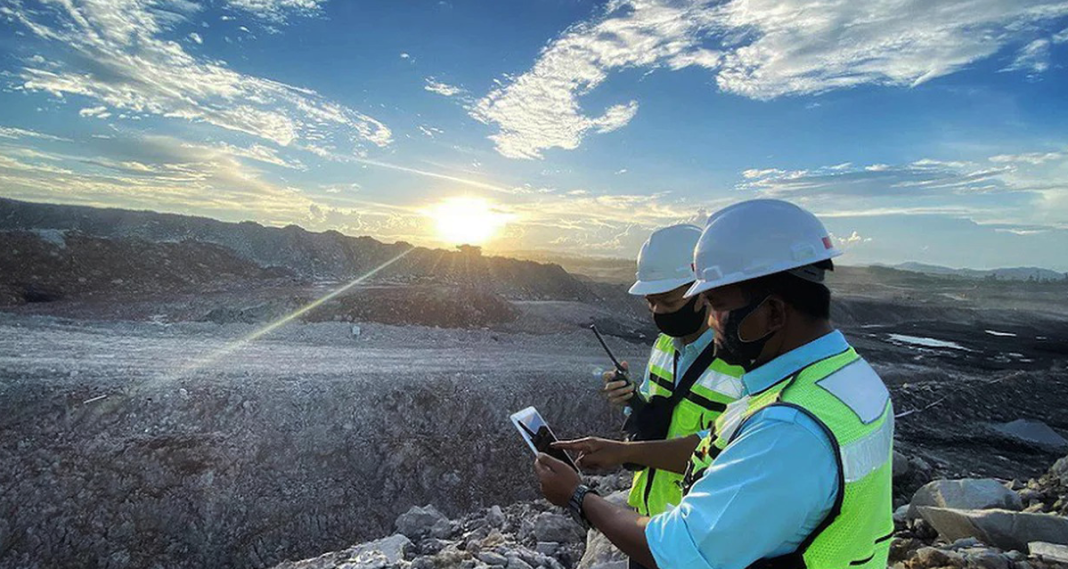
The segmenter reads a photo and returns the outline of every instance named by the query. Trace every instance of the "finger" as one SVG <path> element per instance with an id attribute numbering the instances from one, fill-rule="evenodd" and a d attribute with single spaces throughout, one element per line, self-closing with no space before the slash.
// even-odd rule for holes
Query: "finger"
<path id="1" fill-rule="evenodd" d="M 620 365 L 625 371 L 629 371 L 629 365 L 627 361 L 622 361 L 621 360 Z"/>
<path id="2" fill-rule="evenodd" d="M 553 473 L 559 471 L 558 465 L 563 464 L 562 462 L 544 453 L 540 453 L 536 461 L 544 468 L 547 473 Z"/>
<path id="3" fill-rule="evenodd" d="M 591 439 L 588 437 L 575 440 L 560 441 L 552 442 L 551 447 L 560 449 L 581 451 L 587 447 Z"/>
<path id="4" fill-rule="evenodd" d="M 632 384 L 628 381 L 624 380 L 615 380 L 617 381 L 612 381 L 605 384 L 603 391 L 609 392 L 629 387 Z"/>

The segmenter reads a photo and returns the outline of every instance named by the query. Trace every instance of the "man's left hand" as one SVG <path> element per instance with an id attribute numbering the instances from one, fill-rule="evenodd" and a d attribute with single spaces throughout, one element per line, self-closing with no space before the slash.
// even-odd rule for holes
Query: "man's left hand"
<path id="1" fill-rule="evenodd" d="M 581 482 L 579 474 L 565 463 L 544 453 L 539 453 L 534 465 L 535 472 L 539 480 L 542 493 L 548 501 L 558 506 L 566 507 L 571 497 Z"/>

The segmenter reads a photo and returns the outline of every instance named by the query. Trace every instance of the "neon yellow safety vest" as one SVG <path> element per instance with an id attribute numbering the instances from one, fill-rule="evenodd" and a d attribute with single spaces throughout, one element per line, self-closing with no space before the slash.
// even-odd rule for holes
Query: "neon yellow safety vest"
<path id="1" fill-rule="evenodd" d="M 762 569 L 798 568 L 817 569 L 885 569 L 894 526 L 892 518 L 892 482 L 893 410 L 888 391 L 876 372 L 850 347 L 844 352 L 813 363 L 759 393 L 748 395 L 730 405 L 717 421 L 715 431 L 698 445 L 685 478 L 683 490 L 688 491 L 740 431 L 743 424 L 758 411 L 772 405 L 790 406 L 805 412 L 820 424 L 837 450 L 839 487 L 835 504 L 823 523 L 791 555 L 757 562 Z"/>
<path id="2" fill-rule="evenodd" d="M 731 366 L 716 358 L 693 385 L 688 395 L 677 404 L 673 412 L 667 435 L 669 439 L 689 436 L 712 427 L 727 405 L 740 397 L 743 389 L 740 378 L 744 370 L 739 366 Z M 669 505 L 677 505 L 682 499 L 682 475 L 668 471 L 647 468 L 636 472 L 627 502 L 642 515 L 650 516 L 665 512 Z M 675 342 L 672 337 L 661 334 L 654 344 L 646 370 L 642 396 L 647 400 L 654 396 L 671 397 L 675 381 L 674 373 L 676 352 Z"/>

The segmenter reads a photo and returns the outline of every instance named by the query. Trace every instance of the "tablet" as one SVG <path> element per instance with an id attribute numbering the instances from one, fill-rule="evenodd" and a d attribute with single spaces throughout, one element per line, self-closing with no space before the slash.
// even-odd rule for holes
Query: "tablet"
<path id="1" fill-rule="evenodd" d="M 531 450 L 536 455 L 540 452 L 545 453 L 566 463 L 575 470 L 579 470 L 575 463 L 564 450 L 552 448 L 551 443 L 558 440 L 547 424 L 534 407 L 529 407 L 511 415 L 511 420 Z"/>

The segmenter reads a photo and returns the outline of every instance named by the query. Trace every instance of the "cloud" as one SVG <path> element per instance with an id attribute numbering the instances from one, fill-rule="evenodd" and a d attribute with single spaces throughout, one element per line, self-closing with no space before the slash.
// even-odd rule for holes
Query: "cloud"
<path id="1" fill-rule="evenodd" d="M 260 19 L 276 23 L 284 23 L 290 16 L 313 16 L 321 13 L 322 6 L 328 0 L 226 0 L 224 4 L 228 8 L 244 12 Z"/>
<path id="2" fill-rule="evenodd" d="M 0 138 L 12 139 L 31 138 L 56 141 L 69 141 L 69 139 L 59 137 L 30 130 L 12 127 L 8 127 L 0 126 Z"/>
<path id="3" fill-rule="evenodd" d="M 98 106 L 96 107 L 92 107 L 84 108 L 79 110 L 79 116 L 84 117 L 93 117 L 103 119 L 109 118 L 111 115 L 106 106 Z"/>
<path id="4" fill-rule="evenodd" d="M 855 230 L 848 236 L 843 238 L 831 233 L 830 236 L 838 248 L 845 250 L 847 250 L 862 244 L 871 242 L 872 238 L 867 238 L 863 237 Z"/>
<path id="5" fill-rule="evenodd" d="M 17 198 L 103 206 L 131 207 L 219 217 L 226 219 L 295 220 L 303 216 L 310 199 L 298 190 L 266 180 L 257 169 L 249 167 L 231 147 L 219 147 L 190 143 L 164 135 L 98 140 L 92 148 L 77 144 L 70 153 L 64 154 L 23 147 L 0 146 L 0 183 L 5 189 L 5 195 Z"/>
<path id="6" fill-rule="evenodd" d="M 843 195 L 868 197 L 915 196 L 927 194 L 962 194 L 1011 190 L 1001 176 L 1010 171 L 1011 166 L 925 159 L 898 166 L 877 165 L 862 167 L 836 165 L 806 170 L 789 171 L 780 169 L 746 170 L 742 175 L 747 181 L 739 187 L 754 190 L 766 195 L 779 197 L 827 195 Z"/>
<path id="7" fill-rule="evenodd" d="M 1037 39 L 1028 44 L 1023 48 L 1019 52 L 1014 60 L 1004 71 L 1024 71 L 1033 74 L 1037 74 L 1042 73 L 1048 70 L 1050 65 L 1050 48 L 1051 42 L 1047 39 Z"/>
<path id="8" fill-rule="evenodd" d="M 789 95 L 812 94 L 864 85 L 911 87 L 957 71 L 989 57 L 1068 12 L 1068 4 L 1060 0 L 976 0 L 968 2 L 931 2 L 927 0 L 830 0 L 816 4 L 803 0 L 742 0 L 718 1 L 616 0 L 591 20 L 572 26 L 544 48 L 530 70 L 508 77 L 473 106 L 471 116 L 499 130 L 490 136 L 500 154 L 514 158 L 539 158 L 547 148 L 576 149 L 590 132 L 605 132 L 625 125 L 637 113 L 638 101 L 616 103 L 600 114 L 583 109 L 580 100 L 608 80 L 611 74 L 625 69 L 676 70 L 692 66 L 710 70 L 719 90 L 763 101 Z"/>
<path id="9" fill-rule="evenodd" d="M 203 40 L 199 33 L 193 32 L 191 32 L 188 36 L 189 39 L 195 43 L 199 45 L 203 44 Z"/>
<path id="10" fill-rule="evenodd" d="M 445 132 L 439 128 L 423 125 L 419 125 L 418 129 L 422 134 L 428 137 L 433 138 L 440 134 Z"/>
<path id="11" fill-rule="evenodd" d="M 217 61 L 198 58 L 185 51 L 181 44 L 165 39 L 173 26 L 186 20 L 199 6 L 180 0 L 162 0 L 151 7 L 132 0 L 97 0 L 90 2 L 49 4 L 31 11 L 18 2 L 6 14 L 23 24 L 35 37 L 51 43 L 55 50 L 64 50 L 66 57 L 53 65 L 30 65 L 17 72 L 21 90 L 47 92 L 59 97 L 75 95 L 93 99 L 114 109 L 207 123 L 223 129 L 248 134 L 282 146 L 339 147 L 358 153 L 367 145 L 384 146 L 391 142 L 391 130 L 374 118 L 329 101 L 314 91 L 238 72 Z M 258 2 L 250 0 L 239 4 L 250 9 L 260 5 L 265 10 L 304 6 L 307 2 Z"/>
<path id="12" fill-rule="evenodd" d="M 1068 155 L 1064 152 L 1036 152 L 1034 153 L 1015 154 L 1017 155 L 1006 154 L 993 156 L 988 159 L 995 163 L 1024 163 L 1034 165 L 1040 165 L 1052 161 L 1065 159 Z"/>
<path id="13" fill-rule="evenodd" d="M 997 155 L 971 161 L 926 159 L 895 165 L 880 164 L 867 166 L 853 165 L 846 168 L 825 166 L 801 170 L 755 169 L 744 172 L 736 189 L 751 195 L 783 198 L 803 204 L 822 216 L 837 218 L 883 217 L 897 215 L 937 215 L 968 220 L 983 224 L 1001 224 L 1039 226 L 1049 228 L 1068 228 L 1068 152 L 1026 152 Z"/>
<path id="14" fill-rule="evenodd" d="M 426 80 L 425 90 L 434 93 L 444 96 L 450 97 L 466 93 L 466 90 L 460 87 L 450 85 L 437 81 L 432 77 L 428 77 Z"/>

